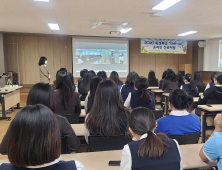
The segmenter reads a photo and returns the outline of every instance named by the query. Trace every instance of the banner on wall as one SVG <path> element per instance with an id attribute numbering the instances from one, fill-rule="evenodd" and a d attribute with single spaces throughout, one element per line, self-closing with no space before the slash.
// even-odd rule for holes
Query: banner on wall
<path id="1" fill-rule="evenodd" d="M 177 39 L 158 39 L 145 38 L 141 39 L 141 53 L 162 54 L 187 54 L 187 40 Z"/>

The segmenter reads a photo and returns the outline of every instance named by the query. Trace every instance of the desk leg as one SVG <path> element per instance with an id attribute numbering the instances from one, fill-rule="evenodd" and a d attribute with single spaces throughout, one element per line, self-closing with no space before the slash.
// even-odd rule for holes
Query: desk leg
<path id="1" fill-rule="evenodd" d="M 169 106 L 168 107 L 169 101 L 169 97 L 167 96 L 165 96 L 165 111 L 164 111 L 166 116 L 167 114 L 168 116 L 168 112 Z"/>
<path id="2" fill-rule="evenodd" d="M 203 114 L 202 119 L 203 117 L 202 124 L 202 143 L 205 143 L 206 131 L 206 114 L 203 110 Z"/>
<path id="3" fill-rule="evenodd" d="M 5 105 L 5 101 L 4 96 L 2 93 L 1 98 L 2 112 L 2 117 L 0 117 L 0 120 L 5 119 L 6 119 L 10 120 L 11 118 L 10 117 L 6 117 Z"/>
<path id="4" fill-rule="evenodd" d="M 20 103 L 17 103 L 17 107 L 13 108 L 16 109 L 20 109 L 21 107 L 20 108 Z"/>

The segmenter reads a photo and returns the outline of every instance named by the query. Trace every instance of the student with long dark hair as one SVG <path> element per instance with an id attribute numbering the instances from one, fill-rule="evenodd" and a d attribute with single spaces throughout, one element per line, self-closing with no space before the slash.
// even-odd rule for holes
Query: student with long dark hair
<path id="1" fill-rule="evenodd" d="M 197 115 L 190 113 L 186 112 L 191 106 L 193 102 L 193 97 L 188 95 L 185 90 L 179 89 L 175 89 L 170 93 L 169 98 L 169 106 L 170 110 L 172 110 L 169 116 L 164 117 L 157 120 L 158 126 L 156 130 L 154 131 L 157 133 L 164 133 L 168 135 L 177 135 L 188 134 L 198 132 L 201 130 L 201 124 L 199 119 Z"/>
<path id="2" fill-rule="evenodd" d="M 90 74 L 91 72 L 94 78 L 96 75 L 95 71 L 93 70 L 89 70 Z"/>
<path id="3" fill-rule="evenodd" d="M 182 88 L 180 87 L 183 86 L 185 84 L 184 80 L 184 76 L 180 73 L 179 72 L 177 76 L 178 88 Z"/>
<path id="4" fill-rule="evenodd" d="M 85 138 L 87 142 L 89 137 L 87 136 L 92 135 L 113 136 L 117 136 L 125 134 L 127 130 L 127 120 L 128 112 L 124 106 L 121 97 L 119 90 L 114 81 L 109 79 L 105 79 L 98 85 L 94 99 L 93 105 L 89 113 L 86 118 L 85 123 Z"/>
<path id="5" fill-rule="evenodd" d="M 205 85 L 202 79 L 202 77 L 201 72 L 197 71 L 195 71 L 194 74 L 194 80 L 196 85 L 198 89 L 198 92 L 204 92 L 206 86 Z"/>
<path id="6" fill-rule="evenodd" d="M 93 77 L 93 74 L 90 72 L 86 72 L 83 77 L 83 79 L 79 87 L 78 91 L 80 94 L 80 99 L 81 101 L 85 101 L 85 99 L 89 91 L 90 87 L 90 82 Z"/>
<path id="7" fill-rule="evenodd" d="M 67 73 L 70 78 L 72 86 L 72 88 L 75 92 L 76 87 L 74 83 L 74 77 L 72 73 L 68 72 Z"/>
<path id="8" fill-rule="evenodd" d="M 159 89 L 162 89 L 162 83 L 166 76 L 167 72 L 167 70 L 165 70 L 162 75 L 162 78 L 159 83 Z"/>
<path id="9" fill-rule="evenodd" d="M 86 72 L 88 72 L 88 70 L 86 69 L 84 69 L 80 71 L 80 78 L 77 82 L 76 86 L 76 90 L 74 91 L 78 92 L 79 87 L 83 79 L 83 77 Z"/>
<path id="10" fill-rule="evenodd" d="M 76 114 L 80 114 L 81 112 L 81 107 L 79 98 L 79 94 L 73 90 L 73 85 L 71 81 L 70 76 L 67 72 L 64 72 L 60 71 L 57 76 L 56 85 L 55 95 L 56 99 L 56 109 L 55 113 L 59 115 Z"/>
<path id="11" fill-rule="evenodd" d="M 198 89 L 196 85 L 192 75 L 188 73 L 188 74 L 185 75 L 184 80 L 185 84 L 179 88 L 183 89 L 188 93 L 198 93 Z"/>
<path id="12" fill-rule="evenodd" d="M 55 113 L 55 94 L 53 90 L 49 84 L 41 83 L 36 83 L 31 89 L 28 95 L 27 101 L 26 104 L 29 105 L 42 104 L 46 106 Z M 68 152 L 70 153 L 75 152 L 79 149 L 80 145 L 80 142 L 75 133 L 73 129 L 66 118 L 59 115 L 55 114 L 59 127 L 61 137 L 67 137 L 67 144 Z M 9 129 L 8 129 L 4 137 L 0 146 L 0 153 L 3 154 L 7 154 L 7 142 L 9 138 Z M 47 117 L 42 117 L 42 119 L 47 119 Z"/>
<path id="13" fill-rule="evenodd" d="M 167 71 L 166 78 L 163 80 L 162 89 L 164 92 L 165 93 L 169 93 L 170 91 L 178 88 L 178 84 L 177 79 L 175 73 L 172 69 L 167 69 Z"/>
<path id="14" fill-rule="evenodd" d="M 88 114 L 89 113 L 91 109 L 93 104 L 96 91 L 97 88 L 99 84 L 102 80 L 102 78 L 100 77 L 95 76 L 97 77 L 93 77 L 90 83 L 90 88 L 89 93 L 86 98 L 85 101 L 85 112 Z"/>
<path id="15" fill-rule="evenodd" d="M 43 56 L 40 58 L 40 59 L 38 64 L 40 68 L 40 82 L 41 82 L 49 84 L 51 77 L 48 70 L 47 65 L 47 58 Z"/>
<path id="16" fill-rule="evenodd" d="M 119 90 L 120 90 L 123 84 L 123 83 L 120 79 L 119 81 L 119 76 L 117 72 L 116 71 L 112 71 L 110 75 L 110 79 L 112 79 L 117 85 Z"/>
<path id="17" fill-rule="evenodd" d="M 126 98 L 128 97 L 129 93 L 135 90 L 134 88 L 134 84 L 135 80 L 138 76 L 138 75 L 137 73 L 133 71 L 134 72 L 130 72 L 127 76 L 127 78 L 125 83 L 126 84 L 122 86 L 120 90 L 121 95 L 122 97 L 122 99 L 125 103 Z"/>
<path id="18" fill-rule="evenodd" d="M 145 77 L 141 76 L 135 80 L 135 91 L 134 91 L 130 93 L 129 94 L 124 104 L 125 107 L 131 107 L 133 109 L 137 107 L 145 107 L 150 109 L 151 110 L 155 110 L 155 97 L 153 93 L 147 89 L 149 87 L 149 83 L 147 79 Z"/>
<path id="19" fill-rule="evenodd" d="M 216 71 L 212 73 L 211 76 L 211 82 L 207 84 L 206 88 L 204 89 L 206 90 L 211 87 L 215 85 L 214 80 L 215 75 L 219 72 Z"/>
<path id="20" fill-rule="evenodd" d="M 149 86 L 152 86 L 150 87 L 154 86 L 158 86 L 158 79 L 156 79 L 155 72 L 152 70 L 151 69 L 148 75 L 148 78 Z"/>
<path id="21" fill-rule="evenodd" d="M 136 169 L 145 170 L 149 169 L 152 170 L 156 169 L 167 170 L 182 170 L 183 168 L 178 144 L 176 140 L 169 139 L 168 137 L 163 134 L 155 134 L 154 131 L 157 125 L 154 114 L 147 108 L 140 107 L 133 110 L 129 116 L 128 121 L 129 130 L 134 139 L 135 140 L 124 146 L 122 153 L 122 158 L 121 163 L 120 170 L 131 170 Z"/>
<path id="22" fill-rule="evenodd" d="M 185 71 L 183 70 L 179 70 L 178 74 L 181 74 L 184 78 L 185 74 Z"/>
<path id="23" fill-rule="evenodd" d="M 61 152 L 61 141 L 59 128 L 57 120 L 53 112 L 47 107 L 40 104 L 35 105 L 27 106 L 18 111 L 15 117 L 12 121 L 9 128 L 9 132 L 7 146 L 7 150 L 8 158 L 11 164 L 0 164 L 0 170 L 15 170 L 36 169 L 40 170 L 63 169 L 68 169 L 85 170 L 84 166 L 78 161 L 62 161 L 60 156 Z"/>
<path id="24" fill-rule="evenodd" d="M 105 79 L 107 78 L 107 75 L 105 71 L 102 71 L 102 78 Z"/>

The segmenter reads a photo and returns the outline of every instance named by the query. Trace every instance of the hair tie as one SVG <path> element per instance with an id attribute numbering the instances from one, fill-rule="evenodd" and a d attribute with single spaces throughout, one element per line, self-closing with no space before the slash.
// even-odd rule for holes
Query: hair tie
<path id="1" fill-rule="evenodd" d="M 146 133 L 148 134 L 150 131 L 152 134 L 152 131 L 150 130 L 149 129 Z"/>

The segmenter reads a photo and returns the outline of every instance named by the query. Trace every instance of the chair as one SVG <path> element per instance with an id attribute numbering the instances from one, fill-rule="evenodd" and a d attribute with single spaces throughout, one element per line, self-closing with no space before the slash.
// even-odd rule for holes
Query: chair
<path id="1" fill-rule="evenodd" d="M 68 154 L 67 141 L 67 137 L 61 137 L 61 154 Z"/>
<path id="2" fill-rule="evenodd" d="M 89 150 L 90 152 L 101 151 L 118 150 L 119 150 L 123 149 L 124 145 L 125 145 L 132 141 L 132 139 L 128 136 L 122 135 L 120 136 L 111 137 L 101 136 L 89 136 L 88 138 L 89 146 Z"/>
<path id="3" fill-rule="evenodd" d="M 154 110 L 156 111 L 151 111 L 154 113 L 155 117 L 156 120 L 162 117 L 163 117 L 164 111 L 162 110 Z"/>
<path id="4" fill-rule="evenodd" d="M 200 136 L 201 132 L 197 132 L 195 133 L 190 134 L 178 135 L 168 135 L 168 137 L 172 139 L 176 139 L 179 144 L 179 145 L 192 144 L 197 144 Z"/>
<path id="5" fill-rule="evenodd" d="M 60 115 L 67 118 L 69 123 L 72 124 L 78 124 L 79 122 L 79 114 L 72 114 L 68 115 Z"/>

